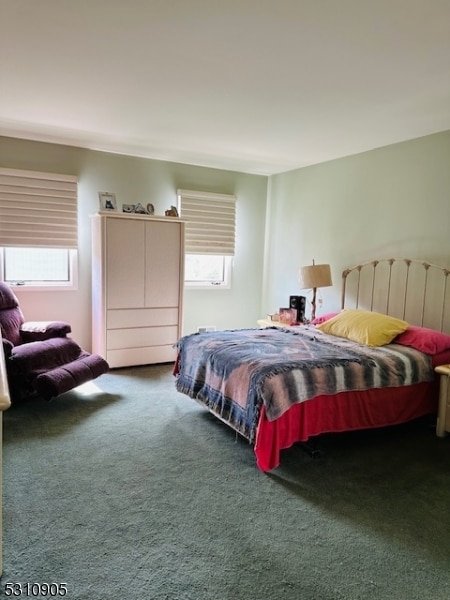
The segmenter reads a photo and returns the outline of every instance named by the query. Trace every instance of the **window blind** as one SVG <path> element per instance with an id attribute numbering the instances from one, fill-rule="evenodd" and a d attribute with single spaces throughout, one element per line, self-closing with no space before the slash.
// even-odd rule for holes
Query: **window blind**
<path id="1" fill-rule="evenodd" d="M 185 190 L 178 190 L 179 205 L 181 218 L 186 221 L 185 232 L 185 252 L 189 254 L 209 254 L 233 256 L 235 252 L 236 197 L 231 195 Z"/>
<path id="2" fill-rule="evenodd" d="M 73 176 L 0 168 L 0 247 L 40 247 L 76 249 L 78 240 L 77 217 L 77 178 Z"/>

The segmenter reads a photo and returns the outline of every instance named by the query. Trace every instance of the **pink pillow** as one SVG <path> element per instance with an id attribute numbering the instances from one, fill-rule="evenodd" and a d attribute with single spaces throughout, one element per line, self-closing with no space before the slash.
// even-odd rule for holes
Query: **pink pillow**
<path id="1" fill-rule="evenodd" d="M 433 355 L 450 349 L 450 335 L 432 329 L 415 326 L 409 326 L 406 331 L 400 334 L 391 342 L 412 347 L 426 354 Z"/>
<path id="2" fill-rule="evenodd" d="M 436 354 L 431 357 L 433 367 L 439 366 L 442 365 L 449 365 L 450 363 L 450 349 L 447 350 Z"/>
<path id="3" fill-rule="evenodd" d="M 339 314 L 339 312 L 331 312 L 317 317 L 313 320 L 312 320 L 310 324 L 315 325 L 320 324 L 330 319 Z"/>

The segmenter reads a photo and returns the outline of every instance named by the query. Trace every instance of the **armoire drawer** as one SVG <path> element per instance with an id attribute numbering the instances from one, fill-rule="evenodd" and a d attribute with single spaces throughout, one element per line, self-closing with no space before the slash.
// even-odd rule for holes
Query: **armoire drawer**
<path id="1" fill-rule="evenodd" d="M 157 346 L 138 348 L 134 348 L 111 350 L 107 352 L 107 359 L 110 366 L 112 368 L 124 367 L 136 365 L 142 365 L 160 363 L 174 362 L 176 358 L 176 351 L 171 344 L 170 346 Z"/>
<path id="2" fill-rule="evenodd" d="M 178 325 L 179 314 L 177 306 L 168 308 L 154 308 L 132 309 L 116 309 L 107 311 L 107 330 L 114 329 L 132 328 L 174 325 Z"/>
<path id="3" fill-rule="evenodd" d="M 130 348 L 140 348 L 148 346 L 152 346 L 171 345 L 177 343 L 178 330 L 178 326 L 167 326 L 163 327 L 145 327 L 107 330 L 107 350 Z"/>

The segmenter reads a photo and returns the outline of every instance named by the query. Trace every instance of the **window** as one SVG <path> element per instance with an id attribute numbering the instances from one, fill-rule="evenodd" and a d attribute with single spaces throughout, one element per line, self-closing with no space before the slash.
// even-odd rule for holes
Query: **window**
<path id="1" fill-rule="evenodd" d="M 178 190 L 180 217 L 186 221 L 185 244 L 185 285 L 192 288 L 211 289 L 227 288 L 231 286 L 231 279 L 232 261 L 235 249 L 236 197 L 231 195 L 219 194 L 186 190 Z"/>
<path id="2" fill-rule="evenodd" d="M 26 290 L 29 286 L 59 289 L 75 289 L 77 284 L 77 179 L 72 176 L 0 168 L 0 278 L 12 285 L 22 285 Z"/>
<path id="3" fill-rule="evenodd" d="M 1 279 L 12 286 L 37 287 L 63 287 L 73 289 L 77 287 L 76 250 L 48 248 L 7 248 L 0 249 L 1 268 L 0 266 Z"/>
<path id="4" fill-rule="evenodd" d="M 203 255 L 185 254 L 185 284 L 190 287 L 201 288 L 209 288 L 212 286 L 227 288 L 231 287 L 231 277 L 232 257 L 220 255 Z"/>

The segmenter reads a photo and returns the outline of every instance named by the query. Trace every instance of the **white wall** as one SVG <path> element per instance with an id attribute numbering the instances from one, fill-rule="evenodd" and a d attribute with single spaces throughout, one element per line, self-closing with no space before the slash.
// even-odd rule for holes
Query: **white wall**
<path id="1" fill-rule="evenodd" d="M 320 291 L 324 303 L 317 314 L 340 309 L 341 272 L 344 268 L 375 258 L 401 257 L 422 258 L 434 263 L 450 266 L 450 131 L 277 175 L 271 178 L 269 190 L 263 305 L 264 312 L 272 312 L 285 304 L 289 295 L 302 293 L 298 286 L 298 268 L 313 261 L 330 263 L 334 286 Z"/>
<path id="2" fill-rule="evenodd" d="M 88 351 L 91 347 L 91 232 L 90 215 L 98 210 L 98 191 L 115 192 L 119 204 L 141 202 L 145 206 L 149 201 L 155 205 L 155 214 L 164 214 L 164 210 L 176 203 L 176 190 L 180 188 L 232 194 L 237 195 L 237 246 L 234 261 L 233 286 L 231 290 L 196 290 L 185 293 L 184 333 L 195 331 L 198 325 L 209 324 L 222 328 L 234 328 L 254 326 L 261 312 L 262 262 L 267 192 L 267 181 L 266 177 L 91 151 L 78 148 L 0 137 L 0 167 L 65 173 L 79 176 L 79 287 L 78 291 L 44 292 L 17 292 L 26 318 L 30 320 L 57 319 L 69 321 L 72 325 L 73 337 Z M 164 256 L 155 258 L 164 261 Z"/>

